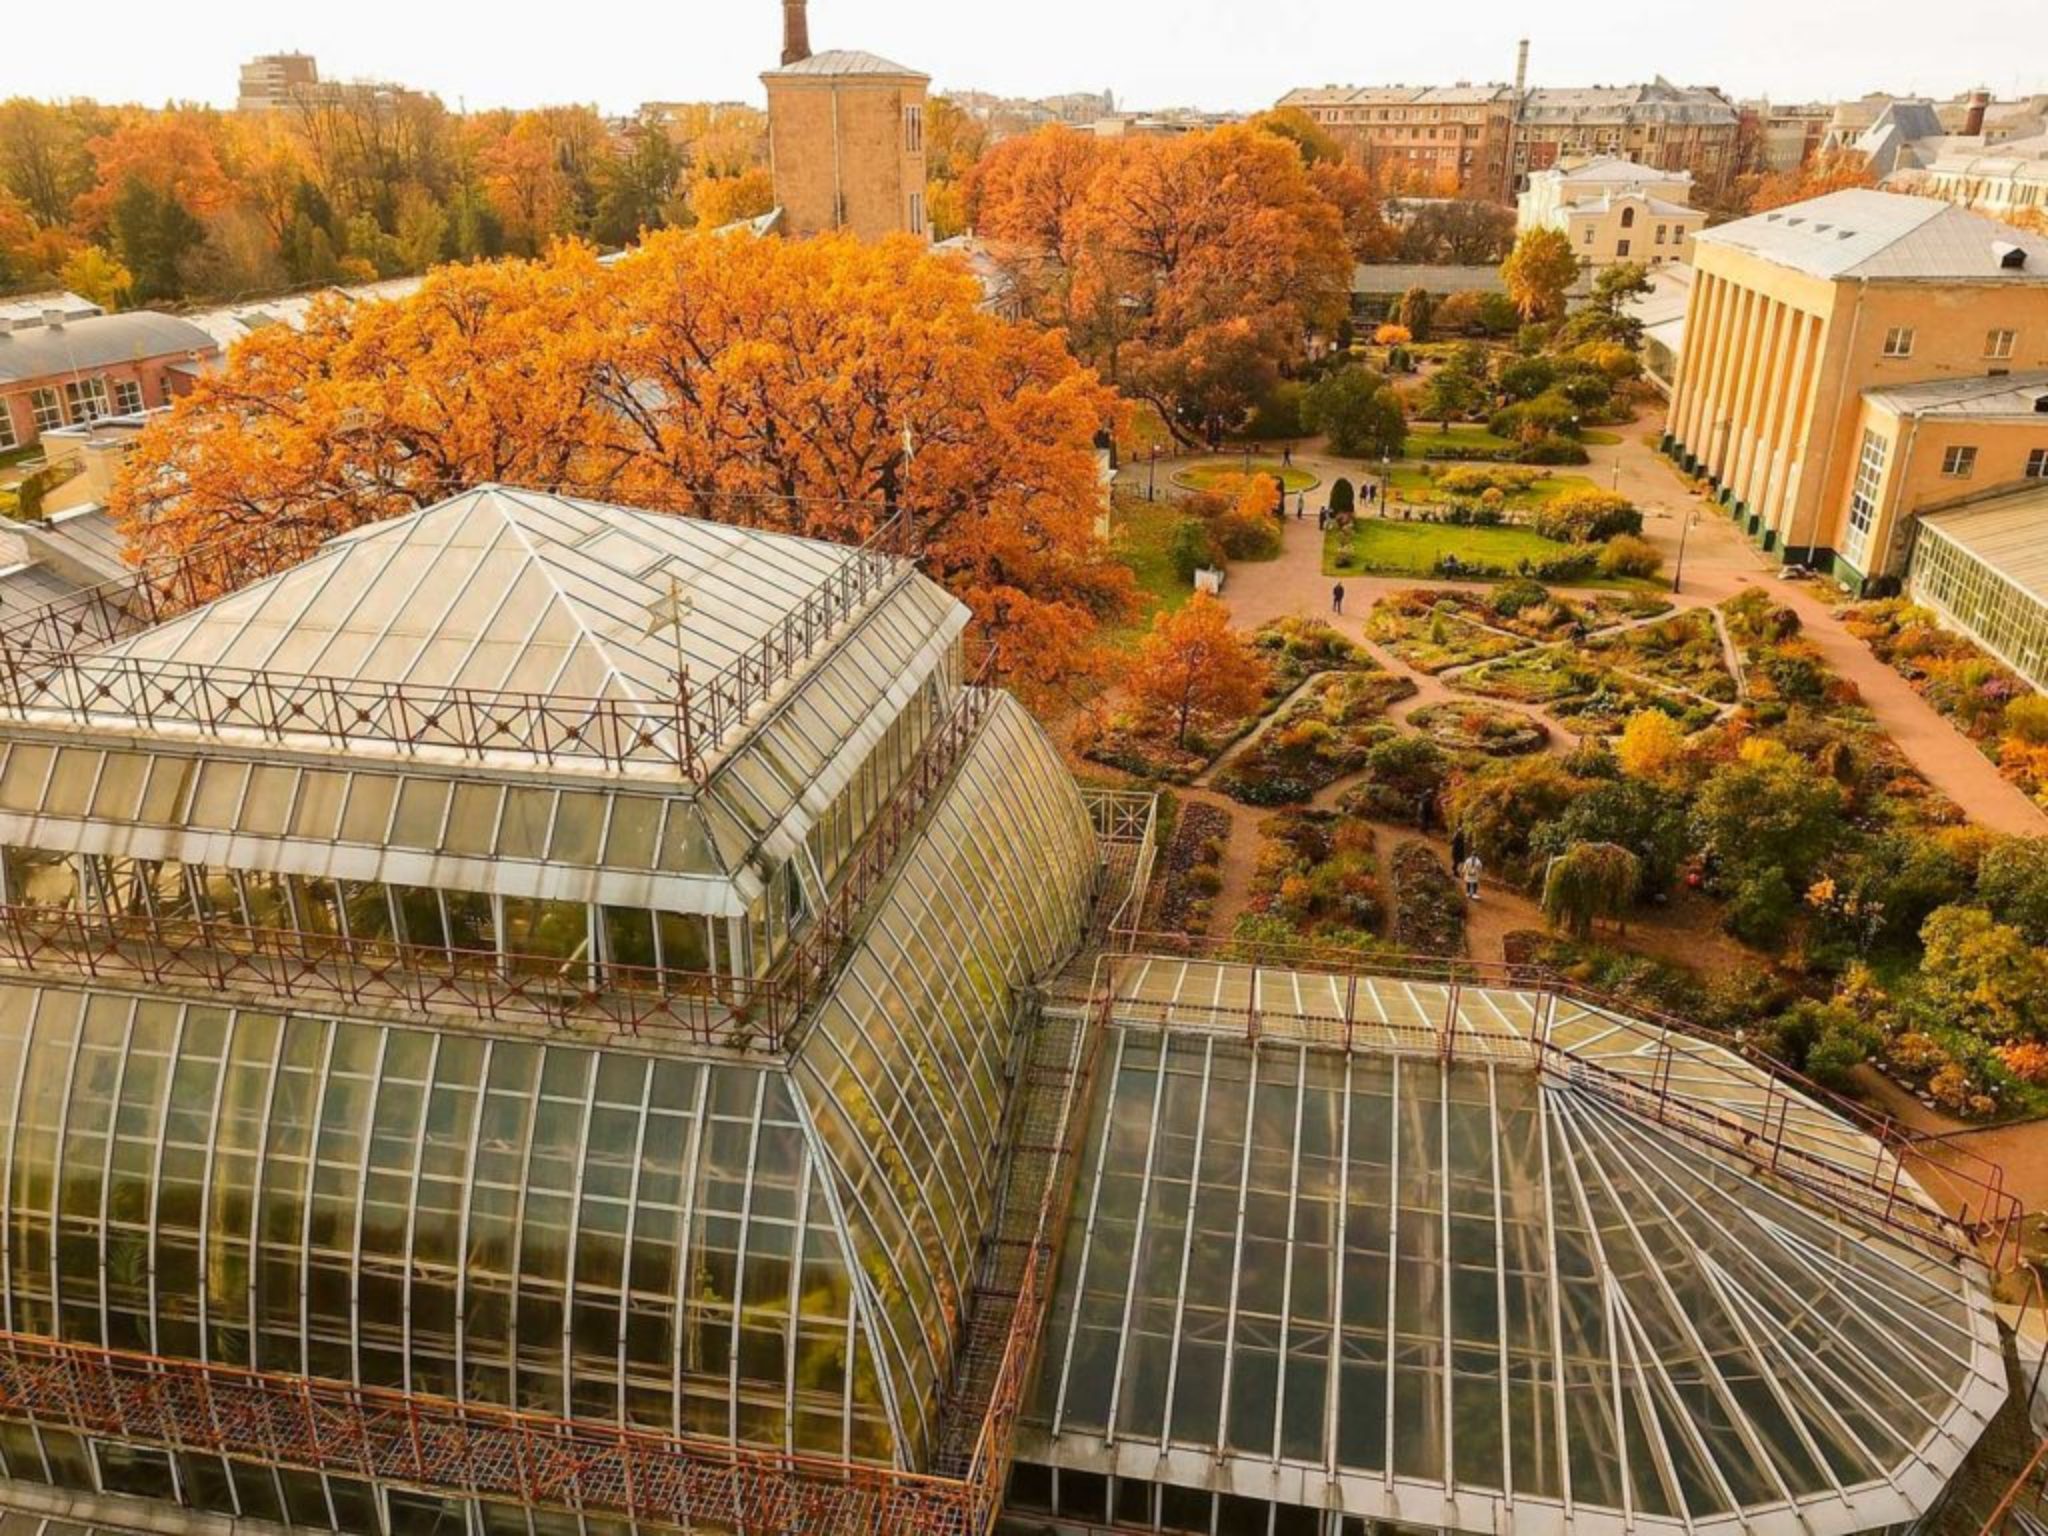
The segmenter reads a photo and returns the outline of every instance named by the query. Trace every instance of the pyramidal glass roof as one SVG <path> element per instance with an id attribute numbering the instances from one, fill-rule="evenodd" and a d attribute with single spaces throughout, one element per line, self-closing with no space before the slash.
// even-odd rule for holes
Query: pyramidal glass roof
<path id="1" fill-rule="evenodd" d="M 671 593 L 684 597 L 680 652 L 694 679 L 715 675 L 764 638 L 820 584 L 862 555 L 851 547 L 499 486 L 484 486 L 402 518 L 369 525 L 331 540 L 307 561 L 110 647 L 106 655 L 430 688 L 456 688 L 638 704 L 672 717 L 678 647 Z"/>

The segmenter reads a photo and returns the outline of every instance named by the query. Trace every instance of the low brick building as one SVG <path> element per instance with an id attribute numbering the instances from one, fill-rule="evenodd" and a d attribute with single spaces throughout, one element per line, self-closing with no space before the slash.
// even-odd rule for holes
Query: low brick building
<path id="1" fill-rule="evenodd" d="M 196 367 L 220 356 L 220 347 L 203 329 L 174 317 L 147 310 L 0 328 L 0 453 L 35 444 L 44 432 L 113 415 L 124 415 L 164 405 L 184 389 Z"/>

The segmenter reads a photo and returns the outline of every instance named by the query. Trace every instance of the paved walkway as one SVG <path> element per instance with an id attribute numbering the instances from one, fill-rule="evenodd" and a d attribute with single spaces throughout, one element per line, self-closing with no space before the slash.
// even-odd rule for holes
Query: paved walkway
<path id="1" fill-rule="evenodd" d="M 1682 579 L 1674 601 L 1681 610 L 1714 606 L 1746 589 L 1759 586 L 1793 610 L 1831 668 L 1856 685 L 1875 719 L 1912 765 L 1977 823 L 1994 831 L 2023 836 L 2048 836 L 2048 814 L 2002 774 L 1984 754 L 1845 628 L 1833 611 L 1840 594 L 1818 582 L 1786 582 L 1720 510 L 1703 504 L 1653 447 L 1660 423 L 1648 418 L 1622 430 L 1621 444 L 1593 448 L 1585 473 L 1597 486 L 1617 488 L 1645 512 L 1645 536 L 1665 555 L 1666 569 Z M 1414 678 L 1419 694 L 1389 712 L 1396 721 L 1431 703 L 1465 698 L 1440 679 L 1419 674 L 1364 638 L 1363 623 L 1379 596 L 1420 585 L 1488 590 L 1485 585 L 1402 576 L 1347 575 L 1344 614 L 1331 612 L 1333 579 L 1322 571 L 1322 537 L 1313 518 L 1337 475 L 1359 480 L 1362 466 L 1308 451 L 1294 455 L 1296 464 L 1322 480 L 1308 495 L 1309 517 L 1287 519 L 1280 558 L 1233 565 L 1223 596 L 1239 626 L 1249 629 L 1290 613 L 1325 617 L 1393 672 Z M 1546 722 L 1566 745 L 1570 736 L 1535 707 L 1522 710 Z M 1161 482 L 1172 472 L 1162 461 Z"/>

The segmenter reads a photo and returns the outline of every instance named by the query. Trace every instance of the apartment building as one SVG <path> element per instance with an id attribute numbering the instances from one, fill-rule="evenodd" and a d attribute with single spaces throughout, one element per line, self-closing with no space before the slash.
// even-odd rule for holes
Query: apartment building
<path id="1" fill-rule="evenodd" d="M 1302 110 L 1342 145 L 1347 154 L 1397 188 L 1495 199 L 1505 194 L 1509 144 L 1512 138 L 1515 94 L 1511 86 L 1460 84 L 1448 87 L 1372 87 L 1328 86 L 1290 91 L 1277 106 Z"/>
<path id="2" fill-rule="evenodd" d="M 1533 174 L 1573 159 L 1617 155 L 1656 169 L 1691 172 L 1697 188 L 1708 198 L 1720 194 L 1740 170 L 1741 119 L 1736 107 L 1715 88 L 1677 86 L 1659 76 L 1649 83 L 1624 87 L 1542 88 L 1529 90 L 1518 105 L 1513 152 L 1513 169 L 1518 185 Z"/>

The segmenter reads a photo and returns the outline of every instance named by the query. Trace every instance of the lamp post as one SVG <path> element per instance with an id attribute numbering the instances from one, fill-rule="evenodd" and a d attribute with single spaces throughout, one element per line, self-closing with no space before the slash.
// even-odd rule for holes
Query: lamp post
<path id="1" fill-rule="evenodd" d="M 1148 468 L 1148 484 L 1147 497 L 1148 503 L 1154 501 L 1156 489 L 1156 471 L 1160 450 L 1159 445 L 1155 443 L 1150 446 L 1150 460 Z"/>
<path id="2" fill-rule="evenodd" d="M 1672 585 L 1672 592 L 1678 595 L 1682 579 L 1683 567 L 1690 528 L 1697 516 L 1697 508 L 1689 505 L 1683 516 L 1681 527 L 1681 540 Z"/>
<path id="3" fill-rule="evenodd" d="M 1389 516 L 1391 463 L 1391 456 L 1383 452 L 1381 483 L 1379 499 L 1379 515 L 1383 519 Z"/>

